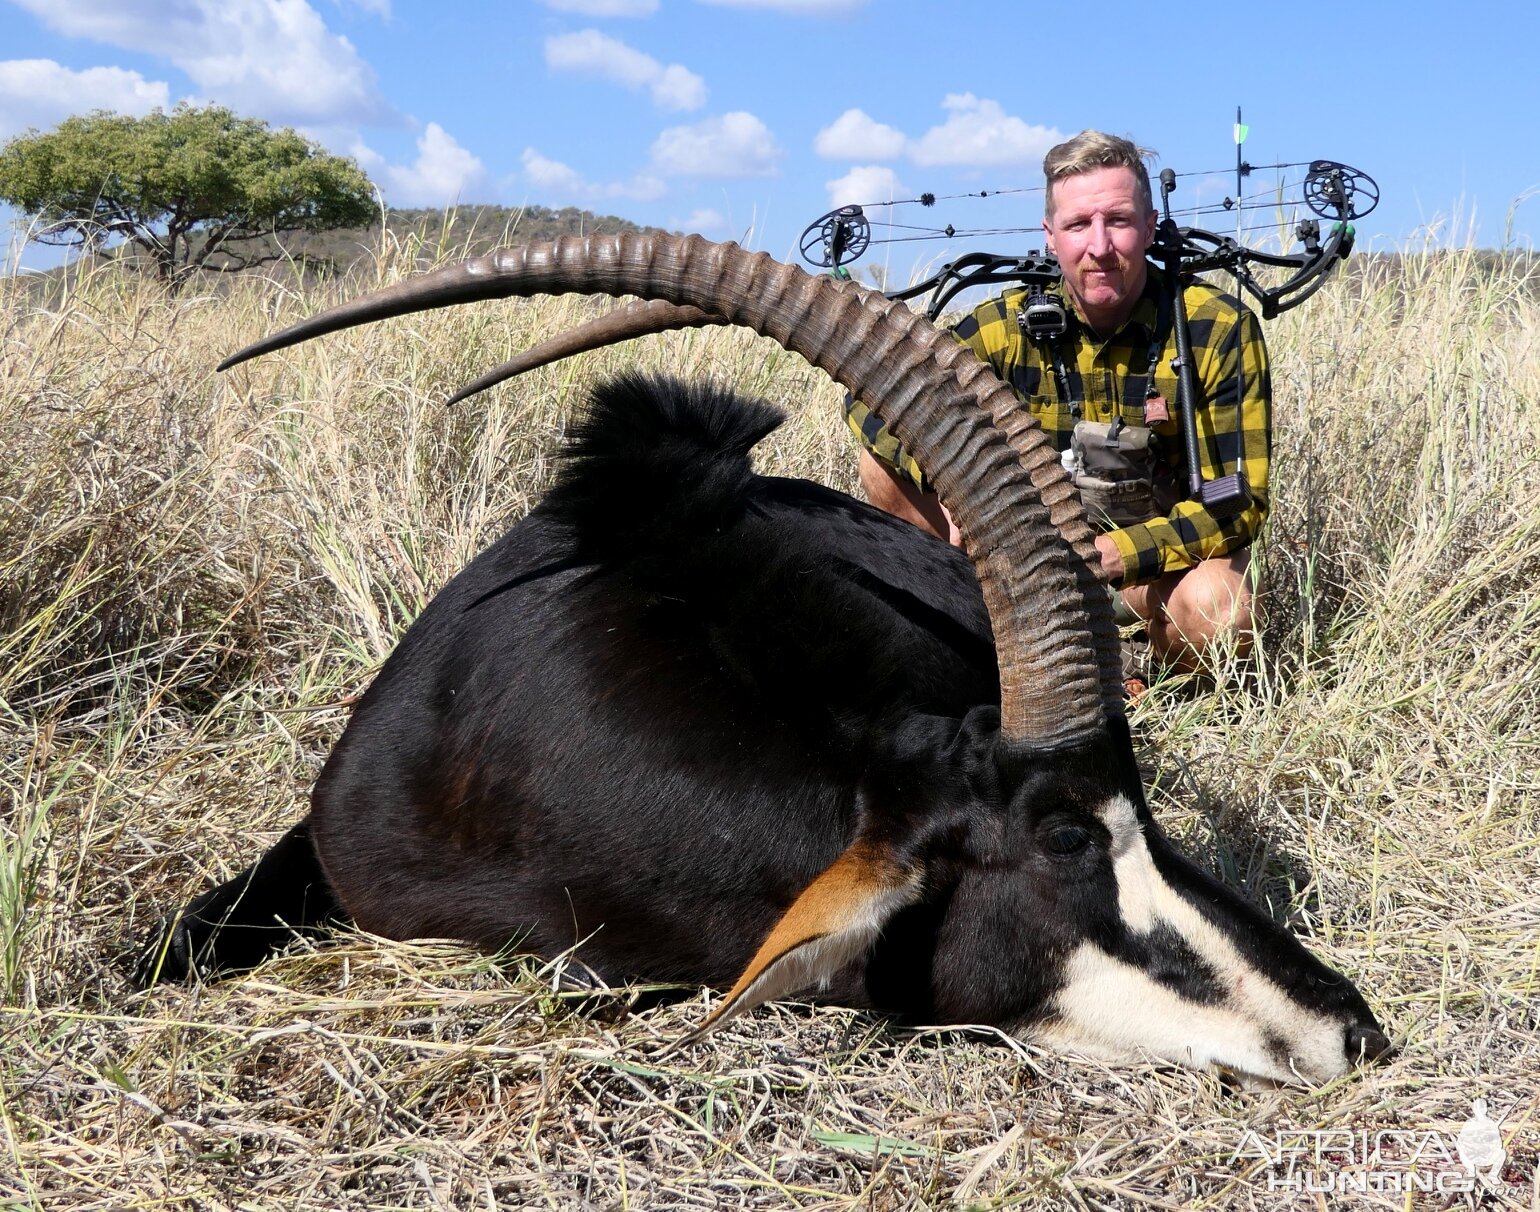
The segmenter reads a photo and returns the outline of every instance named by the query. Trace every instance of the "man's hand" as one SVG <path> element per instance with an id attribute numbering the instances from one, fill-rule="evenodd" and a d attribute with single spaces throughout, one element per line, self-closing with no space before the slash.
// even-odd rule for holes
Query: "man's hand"
<path id="1" fill-rule="evenodd" d="M 1101 572 L 1103 577 L 1110 585 L 1117 586 L 1123 577 L 1124 569 L 1123 559 L 1112 540 L 1105 535 L 1098 535 L 1095 539 L 1096 548 L 1101 560 Z"/>

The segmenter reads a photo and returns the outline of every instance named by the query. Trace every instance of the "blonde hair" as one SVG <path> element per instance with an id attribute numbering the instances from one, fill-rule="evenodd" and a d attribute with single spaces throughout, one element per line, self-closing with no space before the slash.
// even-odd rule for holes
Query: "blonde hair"
<path id="1" fill-rule="evenodd" d="M 1147 212 L 1154 210 L 1152 190 L 1145 160 L 1156 156 L 1153 150 L 1140 147 L 1128 139 L 1091 129 L 1087 129 L 1050 149 L 1043 161 L 1046 184 L 1045 216 L 1052 219 L 1054 206 L 1053 187 L 1059 180 L 1103 167 L 1126 167 L 1134 172 L 1144 208 Z"/>

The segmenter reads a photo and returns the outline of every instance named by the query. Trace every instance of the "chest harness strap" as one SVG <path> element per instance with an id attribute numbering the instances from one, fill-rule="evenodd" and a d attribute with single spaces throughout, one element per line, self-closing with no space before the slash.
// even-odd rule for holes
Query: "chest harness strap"
<path id="1" fill-rule="evenodd" d="M 1123 402 L 1127 407 L 1141 406 L 1160 395 L 1155 385 L 1155 371 L 1171 328 L 1173 310 L 1170 290 L 1161 290 L 1158 294 L 1156 322 L 1146 354 L 1143 368 L 1137 375 L 1131 372 L 1125 380 Z M 1082 416 L 1084 406 L 1083 391 L 1077 390 L 1079 376 L 1077 363 L 1073 382 L 1065 357 L 1065 332 L 1053 340 L 1028 335 L 1022 312 L 1017 313 L 1018 324 L 1025 335 L 1046 352 L 1053 368 L 1052 375 L 1056 400 L 1078 419 Z M 1136 387 L 1142 378 L 1144 389 L 1142 395 L 1136 394 Z"/>

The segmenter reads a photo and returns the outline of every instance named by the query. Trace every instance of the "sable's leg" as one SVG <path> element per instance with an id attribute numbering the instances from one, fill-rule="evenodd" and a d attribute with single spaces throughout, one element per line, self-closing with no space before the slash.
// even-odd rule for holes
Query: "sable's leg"
<path id="1" fill-rule="evenodd" d="M 162 981 L 187 979 L 195 969 L 207 975 L 243 971 L 254 967 L 297 936 L 317 936 L 347 919 L 325 879 L 311 840 L 308 817 L 289 830 L 253 867 L 195 899 L 178 915 L 168 920 L 137 964 L 134 977 L 141 988 Z"/>

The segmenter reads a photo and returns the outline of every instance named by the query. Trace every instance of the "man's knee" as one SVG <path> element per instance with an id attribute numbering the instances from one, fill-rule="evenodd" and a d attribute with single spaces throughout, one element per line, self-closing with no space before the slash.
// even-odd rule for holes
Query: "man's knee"
<path id="1" fill-rule="evenodd" d="M 1155 582 L 1124 591 L 1125 600 L 1145 622 L 1157 656 L 1186 671 L 1204 666 L 1211 656 L 1227 652 L 1243 656 L 1249 651 L 1253 637 L 1253 596 L 1249 552 L 1202 561 L 1190 569 L 1163 577 Z"/>
<path id="2" fill-rule="evenodd" d="M 858 475 L 869 502 L 885 512 L 893 513 L 907 503 L 897 475 L 873 456 L 869 451 L 862 449 L 859 454 Z"/>
<path id="3" fill-rule="evenodd" d="M 878 509 L 911 523 L 945 540 L 951 539 L 949 521 L 936 494 L 923 492 L 906 478 L 878 460 L 870 452 L 863 449 L 860 454 L 858 474 L 869 502 Z"/>
<path id="4" fill-rule="evenodd" d="M 1248 553 L 1242 553 L 1203 561 L 1178 578 L 1165 600 L 1165 613 L 1172 627 L 1196 649 L 1203 651 L 1218 645 L 1230 644 L 1238 654 L 1248 652 L 1253 636 L 1253 594 Z"/>

